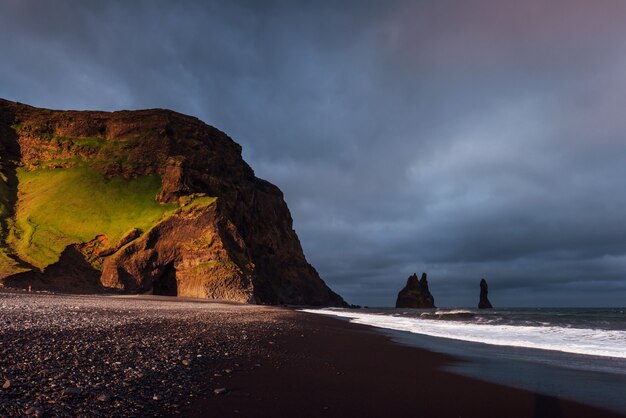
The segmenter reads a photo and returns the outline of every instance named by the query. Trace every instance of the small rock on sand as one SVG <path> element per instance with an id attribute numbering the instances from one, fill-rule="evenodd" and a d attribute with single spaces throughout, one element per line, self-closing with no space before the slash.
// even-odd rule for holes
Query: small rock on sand
<path id="1" fill-rule="evenodd" d="M 216 388 L 218 389 L 214 389 L 213 393 L 216 395 L 224 395 L 228 393 L 228 390 L 225 388 Z"/>
<path id="2" fill-rule="evenodd" d="M 74 396 L 79 395 L 83 392 L 78 388 L 72 387 L 68 387 L 63 391 L 63 395 L 70 396 Z"/>
<path id="3" fill-rule="evenodd" d="M 99 395 L 97 399 L 98 401 L 103 402 L 108 402 L 111 400 L 111 396 L 109 394 L 105 393 Z"/>
<path id="4" fill-rule="evenodd" d="M 2 389 L 6 390 L 10 388 L 12 384 L 11 380 L 7 379 L 6 379 L 2 387 Z"/>
<path id="5" fill-rule="evenodd" d="M 34 406 L 29 408 L 23 413 L 28 416 L 33 416 L 37 418 L 40 418 L 44 416 L 43 410 L 40 408 L 34 407 Z"/>

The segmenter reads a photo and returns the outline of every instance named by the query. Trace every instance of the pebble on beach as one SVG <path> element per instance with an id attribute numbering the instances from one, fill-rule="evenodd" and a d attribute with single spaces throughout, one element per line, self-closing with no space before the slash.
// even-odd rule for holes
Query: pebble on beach
<path id="1" fill-rule="evenodd" d="M 217 388 L 212 392 L 216 395 L 224 395 L 228 393 L 228 390 L 225 388 Z"/>
<path id="2" fill-rule="evenodd" d="M 109 402 L 111 400 L 111 396 L 108 394 L 105 393 L 98 396 L 97 400 L 101 402 Z"/>
<path id="3" fill-rule="evenodd" d="M 78 388 L 73 387 L 69 387 L 65 389 L 64 388 L 63 395 L 68 396 L 77 396 L 81 394 L 83 392 Z"/>

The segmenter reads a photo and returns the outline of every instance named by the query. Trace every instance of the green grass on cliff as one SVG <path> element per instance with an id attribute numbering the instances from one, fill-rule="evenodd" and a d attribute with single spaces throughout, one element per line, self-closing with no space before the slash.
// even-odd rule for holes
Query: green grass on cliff
<path id="1" fill-rule="evenodd" d="M 67 245 L 89 241 L 99 234 L 105 234 L 112 245 L 132 228 L 138 228 L 143 231 L 150 229 L 167 213 L 176 209 L 177 205 L 163 205 L 154 200 L 161 188 L 160 176 L 147 176 L 130 180 L 116 177 L 108 178 L 98 171 L 86 166 L 77 166 L 72 168 L 60 169 L 37 169 L 30 171 L 24 168 L 18 169 L 18 201 L 15 221 L 8 240 L 11 246 L 20 258 L 40 268 L 56 262 Z"/>
<path id="2" fill-rule="evenodd" d="M 179 199 L 179 203 L 183 210 L 188 211 L 192 209 L 200 208 L 202 207 L 206 207 L 214 203 L 217 199 L 217 197 L 214 197 L 202 195 L 196 195 L 184 196 Z"/>

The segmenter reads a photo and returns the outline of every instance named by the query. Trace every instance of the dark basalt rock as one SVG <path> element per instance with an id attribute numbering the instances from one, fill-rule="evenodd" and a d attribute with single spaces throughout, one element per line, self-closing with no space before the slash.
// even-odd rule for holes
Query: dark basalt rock
<path id="1" fill-rule="evenodd" d="M 396 304 L 396 308 L 419 308 L 423 309 L 430 308 L 435 308 L 434 302 L 434 298 L 431 294 L 428 287 L 427 274 L 423 273 L 419 281 L 415 273 L 408 278 L 406 286 L 399 292 Z"/>
<path id="2" fill-rule="evenodd" d="M 486 281 L 483 277 L 480 282 L 480 298 L 478 308 L 481 309 L 492 309 L 493 307 L 490 302 L 488 298 L 488 286 Z"/>

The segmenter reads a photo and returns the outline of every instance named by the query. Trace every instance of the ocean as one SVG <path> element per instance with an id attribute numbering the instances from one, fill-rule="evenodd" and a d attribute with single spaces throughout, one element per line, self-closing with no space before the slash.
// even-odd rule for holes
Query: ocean
<path id="1" fill-rule="evenodd" d="M 555 396 L 609 409 L 626 414 L 626 308 L 519 308 L 486 310 L 470 309 L 332 309 L 307 309 L 306 312 L 340 317 L 355 323 L 368 325 L 378 328 L 397 342 L 451 355 L 462 361 L 453 362 L 447 367 L 447 371 L 527 390 L 549 396 Z"/>

